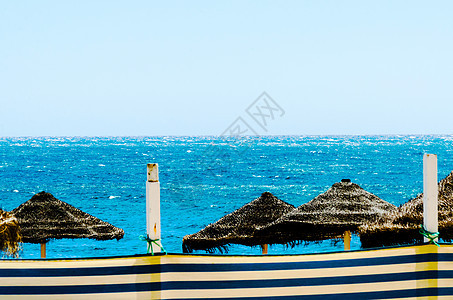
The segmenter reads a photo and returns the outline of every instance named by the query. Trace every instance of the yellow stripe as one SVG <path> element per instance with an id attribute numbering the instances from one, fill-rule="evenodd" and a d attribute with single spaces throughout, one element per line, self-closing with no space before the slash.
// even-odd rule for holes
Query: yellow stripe
<path id="1" fill-rule="evenodd" d="M 437 288 L 438 286 L 438 280 L 439 279 L 435 278 L 434 279 L 422 280 L 417 281 L 417 288 L 421 289 L 424 288 Z M 432 262 L 425 262 L 417 263 L 416 268 L 416 269 L 421 271 L 424 270 L 437 270 L 438 268 L 438 263 L 439 262 L 436 261 Z M 438 247 L 434 245 L 428 245 L 426 246 L 421 248 L 417 248 L 416 251 L 417 254 L 422 254 L 427 253 L 424 251 L 428 251 L 428 253 L 437 253 L 441 251 L 440 247 Z"/>

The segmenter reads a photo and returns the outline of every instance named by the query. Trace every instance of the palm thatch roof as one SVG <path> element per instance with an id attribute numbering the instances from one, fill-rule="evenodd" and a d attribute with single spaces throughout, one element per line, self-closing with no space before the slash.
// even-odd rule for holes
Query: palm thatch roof
<path id="1" fill-rule="evenodd" d="M 249 246 L 260 245 L 262 244 L 259 238 L 254 237 L 254 232 L 258 229 L 277 219 L 295 208 L 294 206 L 283 201 L 274 196 L 268 192 L 264 192 L 261 196 L 231 213 L 223 217 L 216 222 L 207 226 L 203 229 L 196 233 L 183 237 L 183 252 L 191 252 L 194 250 L 205 250 L 212 253 L 217 249 L 221 251 L 227 250 L 226 246 L 230 244 L 241 244 Z"/>
<path id="2" fill-rule="evenodd" d="M 359 231 L 362 247 L 368 248 L 394 245 L 418 243 L 423 242 L 423 237 L 419 232 L 419 227 L 423 222 L 423 193 L 405 203 L 388 215 L 373 224 L 368 224 L 360 227 Z M 448 176 L 440 181 L 438 185 L 438 215 L 440 238 L 449 242 L 453 240 L 453 171 Z"/>
<path id="3" fill-rule="evenodd" d="M 0 209 L 0 251 L 1 251 L 7 254 L 5 255 L 17 257 L 20 250 L 21 237 L 20 230 L 17 220 L 11 213 L 4 211 Z"/>
<path id="4" fill-rule="evenodd" d="M 373 222 L 397 207 L 364 190 L 358 185 L 347 180 L 333 184 L 325 193 L 319 195 L 309 202 L 304 204 L 265 227 L 259 230 L 256 234 L 269 243 L 295 243 L 296 241 L 313 242 L 329 239 L 334 239 L 341 238 L 345 231 L 357 232 L 357 227 L 367 222 Z"/>
<path id="5" fill-rule="evenodd" d="M 89 238 L 99 240 L 121 239 L 124 234 L 123 230 L 114 226 L 78 209 L 71 205 L 55 198 L 52 194 L 44 192 L 40 192 L 11 212 L 17 219 L 20 226 L 24 242 L 33 243 L 45 243 L 51 239 L 76 238 Z"/>

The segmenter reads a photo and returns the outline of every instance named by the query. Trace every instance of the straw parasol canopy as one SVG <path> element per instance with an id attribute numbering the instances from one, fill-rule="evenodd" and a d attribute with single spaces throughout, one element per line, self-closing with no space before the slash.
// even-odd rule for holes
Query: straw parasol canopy
<path id="1" fill-rule="evenodd" d="M 257 234 L 269 243 L 296 243 L 296 241 L 315 242 L 327 239 L 340 239 L 346 231 L 356 232 L 359 225 L 363 224 L 367 222 L 372 222 L 396 208 L 395 206 L 364 190 L 358 185 L 347 180 L 343 180 L 334 184 L 324 193 L 319 195 L 309 202 L 300 206 L 294 210 L 272 223 L 258 231 Z"/>
<path id="2" fill-rule="evenodd" d="M 294 206 L 283 201 L 268 192 L 264 192 L 261 196 L 231 213 L 223 217 L 216 222 L 207 226 L 203 229 L 196 233 L 183 237 L 183 252 L 191 252 L 194 250 L 205 250 L 212 253 L 217 249 L 222 252 L 227 250 L 226 246 L 230 244 L 241 244 L 249 246 L 262 245 L 261 239 L 254 237 L 254 232 L 258 229 L 277 219 L 295 208 Z"/>
<path id="3" fill-rule="evenodd" d="M 0 251 L 5 253 L 9 256 L 17 257 L 19 252 L 20 248 L 21 237 L 20 230 L 17 220 L 11 213 L 4 211 L 0 209 Z"/>
<path id="4" fill-rule="evenodd" d="M 12 211 L 13 215 L 17 218 L 20 226 L 24 242 L 31 243 L 47 243 L 50 239 L 77 238 L 89 238 L 99 240 L 121 239 L 124 234 L 123 230 L 114 226 L 78 209 L 71 205 L 55 198 L 52 194 L 43 191 L 35 195 L 29 200 Z"/>
<path id="5" fill-rule="evenodd" d="M 373 224 L 368 224 L 360 227 L 359 231 L 362 247 L 368 248 L 404 244 L 419 243 L 423 242 L 423 236 L 419 233 L 420 225 L 423 224 L 423 193 L 405 203 L 387 216 L 379 220 Z M 438 185 L 438 214 L 440 238 L 448 242 L 453 241 L 453 171 L 448 176 L 440 181 Z"/>

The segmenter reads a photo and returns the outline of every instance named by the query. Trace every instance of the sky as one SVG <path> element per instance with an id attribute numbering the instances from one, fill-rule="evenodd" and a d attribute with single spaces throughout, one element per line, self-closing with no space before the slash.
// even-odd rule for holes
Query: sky
<path id="1" fill-rule="evenodd" d="M 452 134 L 453 90 L 453 1 L 246 1 L 44 1 L 1 1 L 0 6 L 0 136 L 142 136 L 171 135 L 221 135 L 239 119 L 258 134 L 281 135 L 404 134 Z M 273 111 L 261 105 L 262 113 L 267 112 L 267 124 L 263 129 L 246 109 L 258 106 L 263 92 L 272 99 Z"/>

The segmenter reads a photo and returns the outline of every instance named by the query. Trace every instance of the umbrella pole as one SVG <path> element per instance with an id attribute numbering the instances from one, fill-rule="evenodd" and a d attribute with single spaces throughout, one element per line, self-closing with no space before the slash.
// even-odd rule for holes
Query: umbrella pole
<path id="1" fill-rule="evenodd" d="M 424 154 L 423 161 L 423 186 L 424 190 L 423 203 L 424 228 L 430 232 L 438 232 L 438 196 L 437 173 L 437 155 L 431 154 Z M 430 241 L 426 236 L 423 242 L 428 242 Z M 438 238 L 434 239 L 434 241 L 437 242 Z"/>
<path id="2" fill-rule="evenodd" d="M 41 243 L 41 258 L 46 258 L 46 243 L 44 242 L 45 243 Z"/>
<path id="3" fill-rule="evenodd" d="M 351 232 L 349 230 L 344 232 L 344 251 L 350 251 L 351 236 Z"/>
<path id="4" fill-rule="evenodd" d="M 261 246 L 262 250 L 262 254 L 264 255 L 268 254 L 268 244 L 264 244 L 262 245 Z"/>
<path id="5" fill-rule="evenodd" d="M 146 199 L 147 232 L 148 239 L 152 241 L 150 246 L 153 254 L 162 252 L 161 237 L 160 210 L 160 185 L 158 177 L 158 164 L 148 164 L 147 167 Z"/>

